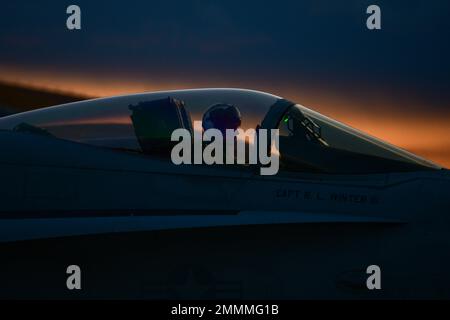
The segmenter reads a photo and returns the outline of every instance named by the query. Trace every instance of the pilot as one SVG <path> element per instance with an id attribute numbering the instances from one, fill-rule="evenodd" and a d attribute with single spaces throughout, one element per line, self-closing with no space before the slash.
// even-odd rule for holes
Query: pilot
<path id="1" fill-rule="evenodd" d="M 202 121 L 202 126 L 205 131 L 209 129 L 213 128 L 217 129 L 221 131 L 223 136 L 226 137 L 226 129 L 230 129 L 237 130 L 241 125 L 241 116 L 240 112 L 238 108 L 229 104 L 219 103 L 213 105 L 204 113 Z"/>

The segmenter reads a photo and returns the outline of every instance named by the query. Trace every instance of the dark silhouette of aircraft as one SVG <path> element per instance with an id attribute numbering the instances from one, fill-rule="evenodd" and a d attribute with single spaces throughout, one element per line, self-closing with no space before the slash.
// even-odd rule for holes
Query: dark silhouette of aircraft
<path id="1" fill-rule="evenodd" d="M 0 297 L 105 297 L 148 298 L 193 297 L 188 294 L 176 295 L 174 288 L 182 287 L 185 294 L 184 275 L 204 289 L 200 296 L 251 298 L 383 298 L 450 297 L 450 235 L 450 172 L 438 165 L 288 100 L 267 93 L 238 89 L 199 89 L 148 93 L 89 100 L 29 111 L 0 118 L 0 243 L 0 253 L 3 264 L 0 270 Z M 193 131 L 192 121 L 201 119 L 207 109 L 218 102 L 239 107 L 242 119 L 241 128 L 279 129 L 280 170 L 275 176 L 260 176 L 259 165 L 173 165 L 169 154 L 174 144 L 170 137 L 174 129 L 183 128 Z M 86 268 L 86 289 L 77 295 L 65 289 L 65 266 L 73 263 Z M 382 290 L 367 290 L 365 267 L 374 264 L 381 267 Z"/>

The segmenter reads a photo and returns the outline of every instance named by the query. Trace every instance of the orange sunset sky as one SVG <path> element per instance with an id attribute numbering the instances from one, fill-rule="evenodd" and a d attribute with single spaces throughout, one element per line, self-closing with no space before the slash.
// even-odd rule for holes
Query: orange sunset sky
<path id="1" fill-rule="evenodd" d="M 222 79 L 203 81 L 196 80 L 175 82 L 146 79 L 135 79 L 130 75 L 122 75 L 118 77 L 77 73 L 51 72 L 43 70 L 25 70 L 15 67 L 1 66 L 2 72 L 0 76 L 0 80 L 46 90 L 78 94 L 89 97 L 100 97 L 158 90 L 207 87 L 241 87 L 266 91 L 290 99 L 361 130 L 420 155 L 446 167 L 450 167 L 450 113 L 427 112 L 427 105 L 417 102 L 406 94 L 389 95 L 383 92 L 375 92 L 360 94 L 355 94 L 351 92 L 341 92 L 328 88 L 325 84 L 322 88 L 316 87 L 293 87 L 281 82 L 271 84 L 246 81 L 239 82 Z"/>
<path id="2" fill-rule="evenodd" d="M 377 4 L 381 9 L 381 29 L 371 30 L 366 26 L 368 0 L 283 0 L 262 2 L 255 0 L 200 1 L 194 0 L 110 1 L 107 6 L 101 1 L 77 0 L 81 13 L 81 30 L 69 30 L 66 25 L 67 5 L 63 0 L 5 2 L 2 6 L 0 24 L 0 81 L 90 97 L 99 97 L 158 90 L 215 87 L 234 87 L 265 91 L 294 101 L 450 168 L 450 34 L 450 1 L 398 1 L 378 0 Z"/>

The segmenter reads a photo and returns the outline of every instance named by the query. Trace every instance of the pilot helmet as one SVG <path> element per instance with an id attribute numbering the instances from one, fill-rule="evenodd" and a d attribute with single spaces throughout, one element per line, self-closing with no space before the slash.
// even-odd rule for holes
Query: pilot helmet
<path id="1" fill-rule="evenodd" d="M 204 130 L 207 130 L 213 128 L 220 130 L 224 134 L 226 133 L 226 129 L 231 129 L 235 130 L 240 127 L 241 123 L 241 116 L 240 112 L 238 108 L 229 104 L 219 103 L 213 105 L 204 113 L 202 121 L 202 126 Z"/>

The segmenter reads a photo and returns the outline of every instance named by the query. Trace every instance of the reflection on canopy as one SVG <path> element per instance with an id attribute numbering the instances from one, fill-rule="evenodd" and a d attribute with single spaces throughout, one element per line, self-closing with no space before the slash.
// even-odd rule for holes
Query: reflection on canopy
<path id="1" fill-rule="evenodd" d="M 18 124 L 23 123 L 44 129 L 56 137 L 73 141 L 107 147 L 128 149 L 138 151 L 142 151 L 135 133 L 130 106 L 160 100 L 169 97 L 183 102 L 187 111 L 191 116 L 193 121 L 201 121 L 204 113 L 210 106 L 219 103 L 226 103 L 235 105 L 242 112 L 242 129 L 256 128 L 268 110 L 280 98 L 273 95 L 256 91 L 237 89 L 198 89 L 192 90 L 166 91 L 114 97 L 112 98 L 96 99 L 36 110 L 7 117 L 0 120 L 0 128 L 9 130 L 13 130 Z"/>

